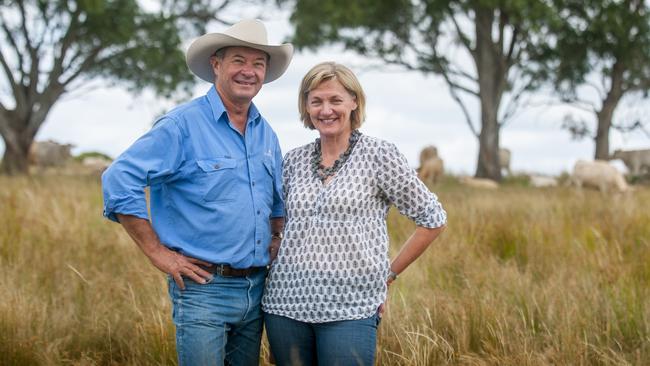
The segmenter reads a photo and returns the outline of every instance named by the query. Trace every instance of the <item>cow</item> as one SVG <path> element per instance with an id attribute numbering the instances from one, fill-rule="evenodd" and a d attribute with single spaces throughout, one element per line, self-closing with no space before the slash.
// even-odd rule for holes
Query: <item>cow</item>
<path id="1" fill-rule="evenodd" d="M 420 152 L 420 166 L 418 170 L 418 177 L 426 184 L 432 185 L 438 182 L 444 171 L 444 162 L 438 155 L 437 148 L 434 146 L 427 146 Z"/>
<path id="2" fill-rule="evenodd" d="M 509 177 L 511 174 L 510 164 L 511 156 L 511 152 L 509 149 L 505 148 L 499 148 L 498 155 L 499 153 L 499 167 L 502 173 L 505 171 Z"/>
<path id="3" fill-rule="evenodd" d="M 475 188 L 486 189 L 497 189 L 499 186 L 497 182 L 493 180 L 485 178 L 478 178 L 465 176 L 460 178 L 461 184 L 471 187 Z"/>
<path id="4" fill-rule="evenodd" d="M 82 165 L 89 173 L 100 176 L 110 165 L 112 161 L 103 157 L 92 156 L 88 156 L 82 159 Z"/>
<path id="5" fill-rule="evenodd" d="M 610 159 L 621 159 L 629 170 L 630 175 L 635 177 L 650 173 L 650 149 L 638 150 L 630 150 L 624 151 L 624 150 L 616 149 Z"/>
<path id="6" fill-rule="evenodd" d="M 558 185 L 558 181 L 557 178 L 548 176 L 540 175 L 530 175 L 529 177 L 530 185 L 533 187 L 539 188 L 544 187 L 554 187 Z"/>
<path id="7" fill-rule="evenodd" d="M 426 161 L 434 157 L 438 157 L 438 152 L 436 147 L 432 145 L 429 145 L 422 149 L 420 153 L 420 161 L 419 159 L 420 166 L 423 166 L 425 161 Z"/>
<path id="8" fill-rule="evenodd" d="M 71 148 L 74 146 L 70 144 L 61 144 L 51 140 L 45 141 L 34 141 L 30 147 L 28 158 L 29 164 L 43 168 L 48 167 L 64 166 L 71 158 Z"/>
<path id="9" fill-rule="evenodd" d="M 624 192 L 629 189 L 628 185 L 622 173 L 617 170 L 614 166 L 610 165 L 607 161 L 601 160 L 588 161 L 582 160 L 578 160 L 575 165 L 571 179 L 571 183 L 579 188 L 584 187 L 588 187 L 597 189 L 604 193 L 612 191 L 620 192 Z"/>

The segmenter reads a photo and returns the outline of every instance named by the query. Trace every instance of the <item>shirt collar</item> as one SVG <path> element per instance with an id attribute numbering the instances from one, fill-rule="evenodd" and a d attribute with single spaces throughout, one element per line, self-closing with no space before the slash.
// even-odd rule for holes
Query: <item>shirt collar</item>
<path id="1" fill-rule="evenodd" d="M 210 89 L 207 94 L 207 98 L 211 107 L 215 121 L 219 121 L 223 115 L 223 121 L 228 121 L 227 113 L 226 112 L 225 107 L 221 98 L 217 92 L 214 84 Z M 251 103 L 248 113 L 248 123 L 254 122 L 258 124 L 261 119 L 261 115 L 258 110 L 254 103 Z"/>

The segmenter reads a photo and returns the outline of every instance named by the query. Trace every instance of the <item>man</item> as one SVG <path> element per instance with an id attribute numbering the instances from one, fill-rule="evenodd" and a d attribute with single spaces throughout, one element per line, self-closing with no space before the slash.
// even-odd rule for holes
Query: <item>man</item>
<path id="1" fill-rule="evenodd" d="M 262 327 L 260 303 L 266 274 L 266 267 L 275 256 L 280 243 L 284 212 L 281 190 L 281 152 L 276 135 L 251 101 L 263 85 L 280 77 L 287 68 L 293 53 L 292 44 L 268 45 L 265 26 L 257 20 L 243 20 L 223 32 L 203 35 L 193 42 L 186 54 L 189 69 L 199 77 L 214 84 L 206 95 L 175 108 L 156 122 L 153 128 L 123 153 L 103 175 L 104 216 L 122 225 L 155 267 L 167 274 L 175 324 L 178 359 L 180 365 L 257 365 Z M 149 186 L 151 221 L 148 217 L 144 186 Z"/>

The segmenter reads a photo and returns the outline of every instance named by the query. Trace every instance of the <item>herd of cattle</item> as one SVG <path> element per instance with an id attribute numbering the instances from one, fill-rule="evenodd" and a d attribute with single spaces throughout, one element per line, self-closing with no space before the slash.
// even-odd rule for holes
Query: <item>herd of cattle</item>
<path id="1" fill-rule="evenodd" d="M 51 140 L 34 142 L 30 147 L 28 158 L 30 165 L 41 171 L 48 169 L 60 169 L 68 165 L 72 159 L 71 149 L 74 147 L 70 144 L 61 144 Z M 91 156 L 81 159 L 81 167 L 84 172 L 95 174 L 100 174 L 110 165 L 111 161 L 100 157 Z"/>
<path id="2" fill-rule="evenodd" d="M 568 182 L 577 187 L 586 187 L 595 188 L 603 192 L 625 192 L 630 188 L 623 174 L 607 161 L 601 160 L 588 161 L 579 160 L 575 163 L 573 171 L 569 178 Z M 437 184 L 444 172 L 444 163 L 435 146 L 427 146 L 420 152 L 420 165 L 418 172 L 420 179 L 429 184 Z M 650 175 L 650 149 L 642 150 L 616 150 L 610 160 L 619 159 L 628 167 L 630 177 L 637 178 Z M 468 186 L 491 189 L 498 188 L 498 183 L 489 179 L 466 177 L 461 177 L 460 182 Z M 533 174 L 528 176 L 530 185 L 534 187 L 549 187 L 558 185 L 558 179 L 554 177 Z M 511 151 L 502 147 L 499 151 L 499 161 L 501 172 L 508 175 L 512 175 L 510 167 Z"/>
<path id="3" fill-rule="evenodd" d="M 592 161 L 578 160 L 568 182 L 578 187 L 590 187 L 598 189 L 604 192 L 613 191 L 623 192 L 629 189 L 625 176 L 607 161 L 598 160 Z M 39 168 L 61 167 L 67 164 L 72 158 L 71 152 L 72 144 L 62 144 L 49 140 L 32 143 L 29 154 L 29 163 Z M 435 146 L 427 146 L 421 151 L 418 172 L 420 178 L 427 184 L 435 184 L 439 182 L 444 173 L 444 163 Z M 610 159 L 620 159 L 627 167 L 631 177 L 638 177 L 650 175 L 650 149 L 643 150 L 616 150 Z M 94 157 L 86 157 L 80 162 L 87 172 L 100 173 L 108 167 L 110 161 L 102 158 Z M 558 178 L 540 175 L 528 175 L 530 186 L 539 187 L 558 186 Z M 498 188 L 498 183 L 488 179 L 461 177 L 460 181 L 465 185 L 482 188 Z M 511 151 L 502 147 L 499 151 L 500 168 L 503 174 L 511 175 L 510 163 Z"/>

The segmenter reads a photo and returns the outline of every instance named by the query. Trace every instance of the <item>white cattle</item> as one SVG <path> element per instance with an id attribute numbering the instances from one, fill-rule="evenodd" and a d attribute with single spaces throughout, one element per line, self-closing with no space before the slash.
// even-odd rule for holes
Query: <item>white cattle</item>
<path id="1" fill-rule="evenodd" d="M 444 169 L 444 163 L 442 159 L 438 157 L 432 157 L 424 162 L 420 167 L 418 175 L 421 180 L 426 184 L 434 184 L 438 182 L 442 176 Z"/>
<path id="2" fill-rule="evenodd" d="M 438 152 L 435 146 L 430 145 L 424 148 L 423 149 L 420 154 L 420 166 L 418 170 L 418 176 L 424 183 L 429 185 L 437 183 L 444 173 L 444 161 L 438 156 Z"/>
<path id="3" fill-rule="evenodd" d="M 557 178 L 548 176 L 540 175 L 529 175 L 530 185 L 533 187 L 539 188 L 544 187 L 554 187 L 558 185 L 558 182 Z"/>
<path id="4" fill-rule="evenodd" d="M 475 188 L 486 189 L 497 189 L 499 186 L 497 182 L 493 180 L 485 178 L 477 178 L 465 176 L 460 178 L 461 184 L 471 187 Z"/>
<path id="5" fill-rule="evenodd" d="M 110 165 L 112 161 L 102 157 L 92 156 L 88 156 L 82 159 L 82 166 L 89 172 L 93 174 L 101 175 Z"/>
<path id="6" fill-rule="evenodd" d="M 51 140 L 34 142 L 30 147 L 28 158 L 30 164 L 40 167 L 45 167 L 62 166 L 71 159 L 71 148 L 74 146 L 70 144 L 61 144 Z"/>
<path id="7" fill-rule="evenodd" d="M 511 175 L 510 163 L 511 157 L 511 152 L 509 149 L 505 148 L 499 148 L 498 155 L 499 153 L 499 166 L 502 173 L 505 169 L 505 172 L 509 175 Z"/>
<path id="8" fill-rule="evenodd" d="M 438 157 L 438 152 L 436 147 L 432 145 L 429 145 L 422 149 L 420 153 L 420 158 L 419 162 L 421 167 L 427 160 L 428 160 L 435 157 Z"/>
<path id="9" fill-rule="evenodd" d="M 613 159 L 619 159 L 623 161 L 626 166 L 629 170 L 632 176 L 639 176 L 643 174 L 650 173 L 650 149 L 638 150 L 629 150 L 625 151 L 623 150 L 617 149 L 611 157 Z"/>
<path id="10" fill-rule="evenodd" d="M 606 161 L 600 160 L 590 161 L 578 160 L 575 165 L 571 178 L 571 182 L 578 187 L 586 187 L 595 188 L 603 192 L 615 191 L 624 192 L 628 190 L 628 185 L 621 172 L 620 172 Z"/>

